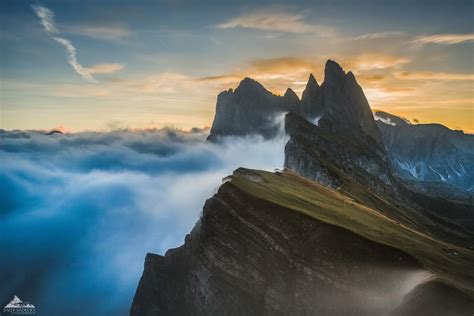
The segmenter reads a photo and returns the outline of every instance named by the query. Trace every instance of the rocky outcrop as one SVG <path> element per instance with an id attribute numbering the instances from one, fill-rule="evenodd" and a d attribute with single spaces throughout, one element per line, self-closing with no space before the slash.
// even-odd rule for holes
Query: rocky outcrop
<path id="1" fill-rule="evenodd" d="M 202 217 L 182 247 L 170 250 L 163 256 L 147 254 L 145 268 L 136 293 L 130 315 L 341 315 L 380 315 L 395 308 L 410 289 L 405 286 L 406 279 L 421 268 L 415 260 L 399 250 L 373 242 L 341 228 L 320 222 L 305 215 L 251 196 L 238 189 L 231 181 L 222 185 L 217 194 L 206 202 Z"/>
<path id="2" fill-rule="evenodd" d="M 215 118 L 209 139 L 216 142 L 221 136 L 257 134 L 273 138 L 279 130 L 272 117 L 285 111 L 285 130 L 289 140 L 285 148 L 285 171 L 273 174 L 239 168 L 205 204 L 202 216 L 181 247 L 170 250 L 163 256 L 148 253 L 143 274 L 133 301 L 130 315 L 389 315 L 425 315 L 424 311 L 449 313 L 452 304 L 456 304 L 455 312 L 469 310 L 474 302 L 460 290 L 474 295 L 472 284 L 473 274 L 467 268 L 472 261 L 472 213 L 469 205 L 436 198 L 408 189 L 393 173 L 390 161 L 395 151 L 382 143 L 398 144 L 396 132 L 383 130 L 382 137 L 363 92 L 352 73 L 346 73 L 334 61 L 327 61 L 324 82 L 320 87 L 312 74 L 300 100 L 290 88 L 282 97 L 273 95 L 257 82 L 246 77 L 235 91 L 230 90 L 219 94 Z M 409 124 L 399 118 L 384 119 L 383 125 L 389 123 Z M 428 283 L 436 275 L 437 281 Z"/>
<path id="3" fill-rule="evenodd" d="M 465 134 L 461 131 L 455 131 L 439 124 L 412 124 L 408 121 L 396 116 L 378 110 L 374 115 L 393 166 L 399 176 L 405 179 L 414 181 L 414 185 L 420 190 L 428 192 L 434 191 L 439 192 L 448 190 L 440 187 L 439 184 L 447 184 L 469 192 L 474 193 L 474 135 Z M 434 183 L 439 183 L 435 187 Z"/>
<path id="4" fill-rule="evenodd" d="M 249 78 L 244 78 L 235 91 L 231 90 L 221 92 L 218 96 L 215 115 L 210 134 L 208 140 L 215 141 L 224 136 L 241 136 L 257 134 L 269 138 L 273 137 L 277 134 L 279 126 L 275 121 L 275 117 L 280 113 L 288 112 L 299 103 L 297 96 L 290 88 L 283 97 L 277 96 L 268 91 L 259 83 Z"/>
<path id="5" fill-rule="evenodd" d="M 343 184 L 344 180 L 350 178 L 372 188 L 376 191 L 385 191 L 387 186 L 391 187 L 390 190 L 394 190 L 394 182 L 385 151 L 375 144 L 368 143 L 366 139 L 362 139 L 348 135 L 344 136 L 333 132 L 331 128 L 319 127 L 312 124 L 295 113 L 288 113 L 285 118 L 285 131 L 290 138 L 285 147 L 285 168 L 307 178 L 336 189 Z"/>
<path id="6" fill-rule="evenodd" d="M 320 103 L 316 106 L 321 108 L 320 112 L 316 115 L 320 117 L 318 125 L 344 137 L 358 138 L 358 142 L 373 146 L 383 147 L 378 129 L 372 115 L 370 107 L 361 87 L 358 84 L 353 74 L 350 72 L 346 74 L 340 66 L 333 61 L 328 60 L 325 69 L 325 80 L 321 87 L 321 92 Z"/>
<path id="7" fill-rule="evenodd" d="M 296 112 L 305 117 L 312 119 L 316 118 L 321 111 L 319 105 L 321 102 L 321 89 L 314 76 L 311 73 L 308 80 L 305 89 L 302 94 L 301 104 L 300 108 Z"/>
<path id="8" fill-rule="evenodd" d="M 314 76 L 310 75 L 300 101 L 292 90 L 288 89 L 283 97 L 273 95 L 257 82 L 248 78 L 244 79 L 234 93 L 230 90 L 221 93 L 218 97 L 215 116 L 211 130 L 210 140 L 215 140 L 223 136 L 234 135 L 238 136 L 253 134 L 259 134 L 265 137 L 273 137 L 278 129 L 275 125 L 274 118 L 276 113 L 294 112 L 311 121 L 317 120 L 320 126 L 325 128 L 336 134 L 344 136 L 355 137 L 367 144 L 382 147 L 379 133 L 371 112 L 370 107 L 361 88 L 351 72 L 347 73 L 334 61 L 328 60 L 325 67 L 325 78 L 323 83 L 320 87 Z"/>

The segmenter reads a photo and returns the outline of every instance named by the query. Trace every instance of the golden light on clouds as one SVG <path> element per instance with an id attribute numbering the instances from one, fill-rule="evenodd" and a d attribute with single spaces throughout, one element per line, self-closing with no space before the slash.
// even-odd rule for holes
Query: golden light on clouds
<path id="1" fill-rule="evenodd" d="M 391 55 L 381 54 L 376 54 L 372 53 L 370 54 L 364 54 L 357 56 L 353 59 L 349 59 L 346 63 L 350 69 L 364 71 L 368 70 L 372 70 L 392 68 L 396 68 L 408 63 L 412 60 L 405 57 Z"/>
<path id="2" fill-rule="evenodd" d="M 474 80 L 474 74 L 453 73 L 437 72 L 414 72 L 404 71 L 402 72 L 396 72 L 395 75 L 397 78 L 405 80 L 446 80 L 450 81 L 455 80 L 467 80 L 469 81 Z"/>
<path id="3" fill-rule="evenodd" d="M 474 103 L 472 86 L 469 81 L 474 80 L 474 76 L 470 74 L 418 71 L 401 71 L 402 67 L 410 63 L 411 59 L 406 57 L 387 54 L 361 54 L 351 58 L 342 59 L 341 64 L 346 71 L 353 71 L 367 98 L 372 107 L 418 119 L 422 122 L 439 122 L 447 125 L 452 128 L 462 129 L 472 133 L 474 129 L 472 122 Z M 229 88 L 235 88 L 244 77 L 250 77 L 262 83 L 268 90 L 281 95 L 289 87 L 296 91 L 300 96 L 305 86 L 310 73 L 314 73 L 320 85 L 323 80 L 323 69 L 325 60 L 321 59 L 314 61 L 308 58 L 292 57 L 282 57 L 283 58 L 259 59 L 251 60 L 237 70 L 223 75 L 198 78 L 197 81 L 209 81 L 215 84 L 214 88 L 219 87 L 223 90 Z M 459 111 L 465 114 L 458 115 Z"/>
<path id="4" fill-rule="evenodd" d="M 123 69 L 124 65 L 116 63 L 104 63 L 102 64 L 97 64 L 90 67 L 85 68 L 89 73 L 94 74 L 107 74 L 114 73 Z"/>

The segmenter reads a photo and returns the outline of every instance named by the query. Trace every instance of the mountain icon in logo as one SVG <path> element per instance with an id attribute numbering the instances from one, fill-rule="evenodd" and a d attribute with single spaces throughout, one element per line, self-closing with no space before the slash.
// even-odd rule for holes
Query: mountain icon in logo
<path id="1" fill-rule="evenodd" d="M 25 302 L 21 300 L 18 296 L 14 295 L 13 299 L 4 307 L 4 313 L 17 314 L 34 314 L 35 312 L 35 306 L 27 301 Z"/>

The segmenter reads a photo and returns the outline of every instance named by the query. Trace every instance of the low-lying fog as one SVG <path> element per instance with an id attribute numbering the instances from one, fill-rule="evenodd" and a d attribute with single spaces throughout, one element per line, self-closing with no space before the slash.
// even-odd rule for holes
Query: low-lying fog
<path id="1" fill-rule="evenodd" d="M 219 145 L 205 143 L 207 131 L 197 129 L 187 132 L 171 129 L 147 131 L 119 131 L 104 133 L 81 133 L 66 135 L 45 135 L 35 132 L 0 132 L 0 251 L 2 258 L 0 265 L 0 300 L 6 304 L 15 294 L 37 306 L 37 315 L 84 315 L 85 309 L 89 315 L 127 315 L 143 266 L 145 254 L 151 252 L 162 254 L 169 248 L 179 246 L 198 218 L 205 200 L 215 192 L 224 177 L 240 166 L 269 170 L 283 167 L 284 138 L 267 142 L 260 138 L 230 139 Z"/>

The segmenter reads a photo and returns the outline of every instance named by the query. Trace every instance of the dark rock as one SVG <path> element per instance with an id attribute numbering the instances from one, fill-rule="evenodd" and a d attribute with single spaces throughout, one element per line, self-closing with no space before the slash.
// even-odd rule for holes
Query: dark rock
<path id="1" fill-rule="evenodd" d="M 317 127 L 294 113 L 288 113 L 285 118 L 285 130 L 290 139 L 285 147 L 285 168 L 289 169 L 302 176 L 333 188 L 339 187 L 343 182 L 345 178 L 351 178 L 378 191 L 387 190 L 386 186 L 393 187 L 389 190 L 394 190 L 394 182 L 385 151 L 375 144 L 371 138 L 363 139 L 355 137 L 339 135 L 326 128 Z"/>
<path id="2" fill-rule="evenodd" d="M 290 88 L 288 88 L 285 93 L 283 97 L 280 100 L 280 105 L 279 107 L 284 111 L 293 111 L 297 110 L 299 105 L 300 101 L 298 97 L 294 91 Z"/>
<path id="3" fill-rule="evenodd" d="M 62 135 L 63 133 L 59 130 L 53 130 L 49 132 L 44 135 Z"/>
<path id="4" fill-rule="evenodd" d="M 294 111 L 305 117 L 314 118 L 321 112 L 321 108 L 319 107 L 320 101 L 321 90 L 316 80 L 312 74 L 310 74 L 309 78 L 304 91 L 303 91 L 302 95 L 301 104 L 300 110 Z"/>
<path id="5" fill-rule="evenodd" d="M 277 96 L 268 91 L 259 83 L 249 78 L 244 78 L 235 91 L 229 90 L 220 93 L 217 100 L 216 111 L 209 138 L 210 141 L 217 141 L 219 137 L 229 136 L 261 135 L 267 138 L 274 137 L 278 132 L 279 127 L 275 121 L 276 115 L 287 111 L 295 105 L 295 101 L 290 92 L 284 97 Z"/>
<path id="6" fill-rule="evenodd" d="M 362 142 L 383 148 L 379 132 L 375 122 L 369 105 L 361 88 L 351 72 L 347 73 L 334 61 L 328 60 L 325 69 L 325 78 L 323 84 L 319 86 L 314 76 L 310 75 L 300 102 L 292 90 L 288 89 L 283 97 L 273 95 L 257 82 L 248 78 L 243 80 L 235 92 L 227 91 L 220 94 L 217 102 L 215 118 L 211 130 L 210 140 L 215 140 L 221 136 L 259 134 L 267 138 L 275 136 L 278 129 L 275 125 L 274 118 L 276 113 L 292 111 L 311 121 L 318 118 L 320 126 L 336 134 L 357 138 Z"/>
<path id="7" fill-rule="evenodd" d="M 321 88 L 321 98 L 319 107 L 322 111 L 316 115 L 322 118 L 318 121 L 320 126 L 344 137 L 351 137 L 356 138 L 361 142 L 383 148 L 380 135 L 367 100 L 361 88 L 352 73 L 345 74 L 341 67 L 335 62 L 328 60 L 325 70 L 325 80 Z"/>
<path id="8" fill-rule="evenodd" d="M 143 275 L 134 298 L 131 315 L 341 315 L 380 315 L 391 310 L 400 303 L 403 295 L 403 274 L 421 268 L 414 259 L 400 251 L 368 240 L 341 228 L 323 223 L 299 213 L 247 195 L 228 182 L 221 186 L 218 193 L 206 202 L 202 218 L 193 230 L 182 247 L 170 251 L 164 256 L 148 254 Z"/>

